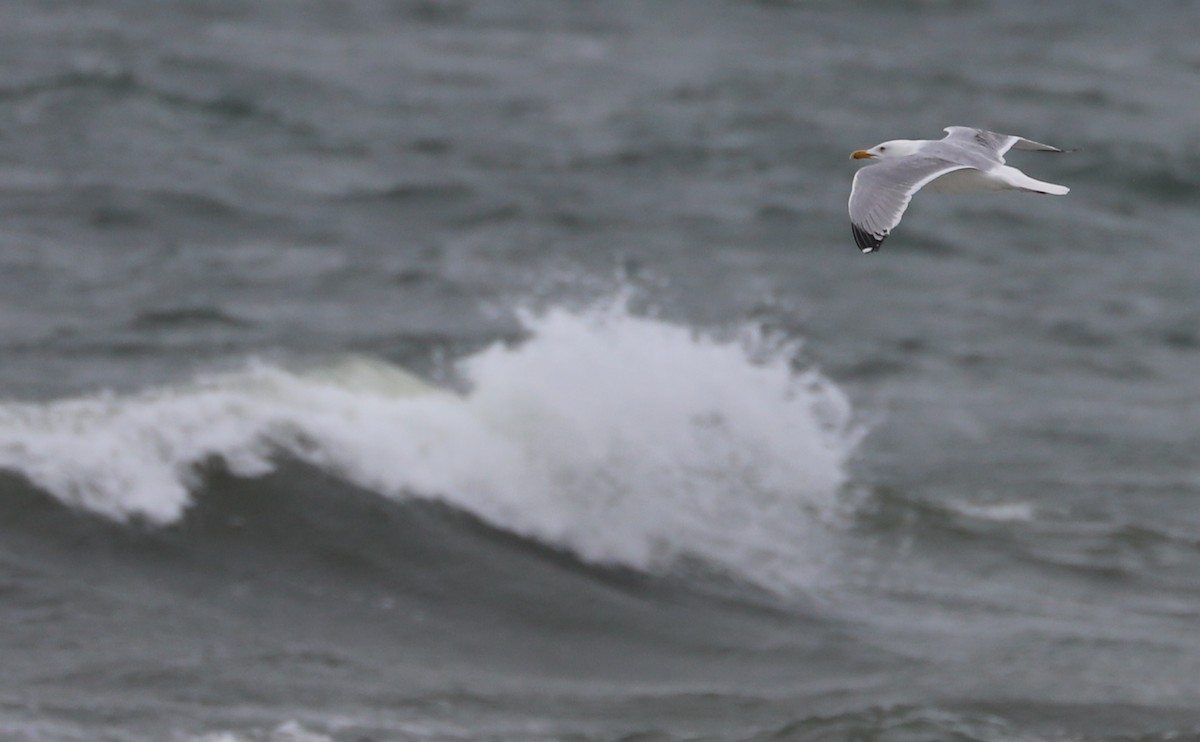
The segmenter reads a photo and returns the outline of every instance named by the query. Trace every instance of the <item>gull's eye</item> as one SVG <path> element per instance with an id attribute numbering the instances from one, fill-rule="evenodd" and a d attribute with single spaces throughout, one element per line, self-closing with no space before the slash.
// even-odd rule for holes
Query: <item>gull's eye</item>
<path id="1" fill-rule="evenodd" d="M 886 151 L 887 147 L 885 146 L 880 146 L 879 149 L 882 153 L 882 151 Z"/>

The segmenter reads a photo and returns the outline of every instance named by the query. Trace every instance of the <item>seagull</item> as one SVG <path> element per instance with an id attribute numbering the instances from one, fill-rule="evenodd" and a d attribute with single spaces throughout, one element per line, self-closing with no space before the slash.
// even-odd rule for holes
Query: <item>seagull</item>
<path id="1" fill-rule="evenodd" d="M 851 152 L 851 159 L 879 159 L 878 163 L 858 170 L 854 177 L 849 202 L 850 221 L 856 244 L 863 253 L 874 253 L 900 221 L 913 195 L 927 184 L 936 191 L 961 193 L 1012 190 L 1054 195 L 1066 195 L 1070 189 L 1064 186 L 1033 179 L 1018 169 L 1005 164 L 1004 155 L 1011 149 L 1060 153 L 1064 150 L 1017 136 L 997 133 L 972 127 L 952 126 L 943 129 L 948 134 L 941 140 L 890 140 L 865 150 Z"/>

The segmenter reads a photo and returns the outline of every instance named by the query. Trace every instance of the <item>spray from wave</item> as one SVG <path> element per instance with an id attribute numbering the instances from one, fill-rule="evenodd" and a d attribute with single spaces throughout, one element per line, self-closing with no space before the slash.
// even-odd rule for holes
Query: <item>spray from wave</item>
<path id="1" fill-rule="evenodd" d="M 293 457 L 384 496 L 437 498 L 513 532 L 574 552 L 584 560 L 657 571 L 694 559 L 769 587 L 804 584 L 819 565 L 820 541 L 845 479 L 845 463 L 858 438 L 848 404 L 837 388 L 814 371 L 794 372 L 788 347 L 764 353 L 764 343 L 712 338 L 664 321 L 631 315 L 620 301 L 582 311 L 554 310 L 523 315 L 529 339 L 517 345 L 496 344 L 460 361 L 458 368 L 470 391 L 459 393 L 433 388 L 394 365 L 352 357 L 322 368 L 297 371 L 261 363 L 183 385 L 124 396 L 105 394 L 41 404 L 0 404 L 0 468 L 16 471 L 66 504 L 116 518 L 168 524 L 180 518 L 199 486 L 198 465 L 216 457 L 236 476 L 253 477 L 270 472 L 281 456 Z"/>

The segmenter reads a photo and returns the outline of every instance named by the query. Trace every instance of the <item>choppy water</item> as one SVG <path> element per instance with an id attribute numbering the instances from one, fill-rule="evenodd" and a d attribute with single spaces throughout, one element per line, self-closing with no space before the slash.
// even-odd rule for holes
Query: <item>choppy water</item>
<path id="1" fill-rule="evenodd" d="M 12 0 L 0 9 L 0 740 L 341 741 L 1200 740 L 1200 175 L 1200 11 L 1190 2 L 470 2 L 84 2 Z M 947 124 L 978 125 L 1080 150 L 1063 156 L 1016 153 L 1009 160 L 1034 177 L 1071 186 L 1069 197 L 920 195 L 879 256 L 859 255 L 845 219 L 852 150 L 895 137 L 936 137 Z"/>

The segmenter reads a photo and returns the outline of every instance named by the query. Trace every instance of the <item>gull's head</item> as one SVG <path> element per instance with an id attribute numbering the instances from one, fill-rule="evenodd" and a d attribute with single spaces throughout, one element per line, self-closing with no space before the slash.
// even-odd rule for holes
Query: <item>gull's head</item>
<path id="1" fill-rule="evenodd" d="M 888 140 L 869 149 L 853 151 L 850 156 L 853 159 L 863 159 L 868 158 L 883 159 L 905 157 L 914 154 L 919 148 L 920 142 L 913 140 Z"/>

